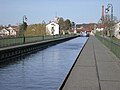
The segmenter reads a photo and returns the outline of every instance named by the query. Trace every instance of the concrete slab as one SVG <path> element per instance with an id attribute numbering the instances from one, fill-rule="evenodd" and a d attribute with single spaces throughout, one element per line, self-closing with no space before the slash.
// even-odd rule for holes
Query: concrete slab
<path id="1" fill-rule="evenodd" d="M 107 81 L 102 81 L 100 82 L 101 86 L 101 90 L 120 90 L 120 82 Z"/>
<path id="2" fill-rule="evenodd" d="M 64 86 L 63 90 L 99 90 L 98 77 L 97 79 L 96 68 L 94 67 L 84 67 L 76 66 L 73 70 L 73 71 L 70 75 L 68 79 L 69 82 L 66 82 L 65 86 Z"/>
<path id="3" fill-rule="evenodd" d="M 116 62 L 98 62 L 98 73 L 99 71 L 100 80 L 109 80 L 116 81 L 120 81 L 120 68 L 117 64 Z"/>
<path id="4" fill-rule="evenodd" d="M 96 54 L 97 62 L 114 62 L 116 61 L 112 58 L 110 57 L 112 56 L 107 53 L 103 52 L 103 53 Z"/>
<path id="5" fill-rule="evenodd" d="M 89 56 L 88 58 L 86 57 L 82 57 L 78 59 L 80 60 L 78 61 L 77 61 L 76 65 L 85 66 L 95 66 L 95 62 L 93 58 L 92 60 Z"/>

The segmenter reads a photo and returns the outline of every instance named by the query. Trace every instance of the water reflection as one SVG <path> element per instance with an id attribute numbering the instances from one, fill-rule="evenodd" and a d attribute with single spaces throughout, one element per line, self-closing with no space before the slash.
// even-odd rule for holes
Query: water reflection
<path id="1" fill-rule="evenodd" d="M 86 38 L 80 38 L 80 37 L 75 39 L 56 45 L 43 50 L 36 53 L 31 54 L 26 57 L 22 57 L 15 61 L 9 64 L 5 64 L 8 65 L 3 67 L 3 65 L 0 69 L 0 90 L 57 90 L 57 89 L 61 83 L 65 76 L 67 74 L 75 60 L 80 51 L 83 44 L 86 40 Z"/>

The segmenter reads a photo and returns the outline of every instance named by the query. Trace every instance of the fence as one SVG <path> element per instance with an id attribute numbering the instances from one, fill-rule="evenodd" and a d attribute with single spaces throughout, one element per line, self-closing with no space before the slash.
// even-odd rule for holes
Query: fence
<path id="1" fill-rule="evenodd" d="M 120 59 L 120 43 L 118 42 L 117 42 L 111 38 L 112 39 L 105 37 L 103 37 L 99 35 L 96 35 L 97 38 L 106 46 Z"/>
<path id="2" fill-rule="evenodd" d="M 11 37 L 7 38 L 9 37 L 3 38 L 1 36 L 0 41 L 0 48 L 5 47 L 17 45 L 21 45 L 22 44 L 36 42 L 46 40 L 54 39 L 58 38 L 62 38 L 71 36 L 75 36 L 72 34 L 68 35 L 53 35 L 39 36 L 31 36 L 27 37 L 29 36 L 25 37 Z"/>

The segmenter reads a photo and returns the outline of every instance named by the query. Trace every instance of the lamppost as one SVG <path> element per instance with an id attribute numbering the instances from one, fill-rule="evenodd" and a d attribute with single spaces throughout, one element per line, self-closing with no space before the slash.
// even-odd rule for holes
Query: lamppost
<path id="1" fill-rule="evenodd" d="M 42 33 L 44 37 L 46 34 L 46 30 L 45 26 L 46 24 L 44 20 L 42 22 L 42 30 L 43 28 Z"/>
<path id="2" fill-rule="evenodd" d="M 112 4 L 108 4 L 106 9 L 105 10 L 105 11 L 107 14 L 110 10 L 111 7 L 111 11 L 110 24 L 110 35 L 112 38 L 112 32 L 113 32 L 112 28 L 113 22 L 113 5 Z"/>
<path id="3" fill-rule="evenodd" d="M 27 18 L 25 14 L 23 17 L 23 24 L 26 20 L 27 22 Z"/>
<path id="4" fill-rule="evenodd" d="M 25 32 L 27 28 L 27 23 L 24 21 L 27 21 L 27 18 L 25 14 L 23 17 L 23 24 L 22 28 L 23 32 L 22 30 L 23 34 L 23 39 L 24 37 L 23 42 L 24 44 L 25 42 Z"/>
<path id="5" fill-rule="evenodd" d="M 111 44 L 111 51 L 112 49 L 112 39 L 113 29 L 113 25 L 112 27 L 113 23 L 113 5 L 112 4 L 108 4 L 106 9 L 105 10 L 107 14 L 110 10 L 111 7 L 111 11 L 110 24 L 110 32 Z"/>

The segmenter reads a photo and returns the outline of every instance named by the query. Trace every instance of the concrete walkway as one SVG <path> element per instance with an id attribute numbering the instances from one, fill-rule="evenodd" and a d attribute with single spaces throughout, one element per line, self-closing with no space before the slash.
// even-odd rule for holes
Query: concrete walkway
<path id="1" fill-rule="evenodd" d="M 91 36 L 88 41 L 80 55 L 74 67 L 71 72 L 71 73 L 66 82 L 62 90 L 120 90 L 120 60 L 106 47 L 98 40 L 93 36 Z"/>

